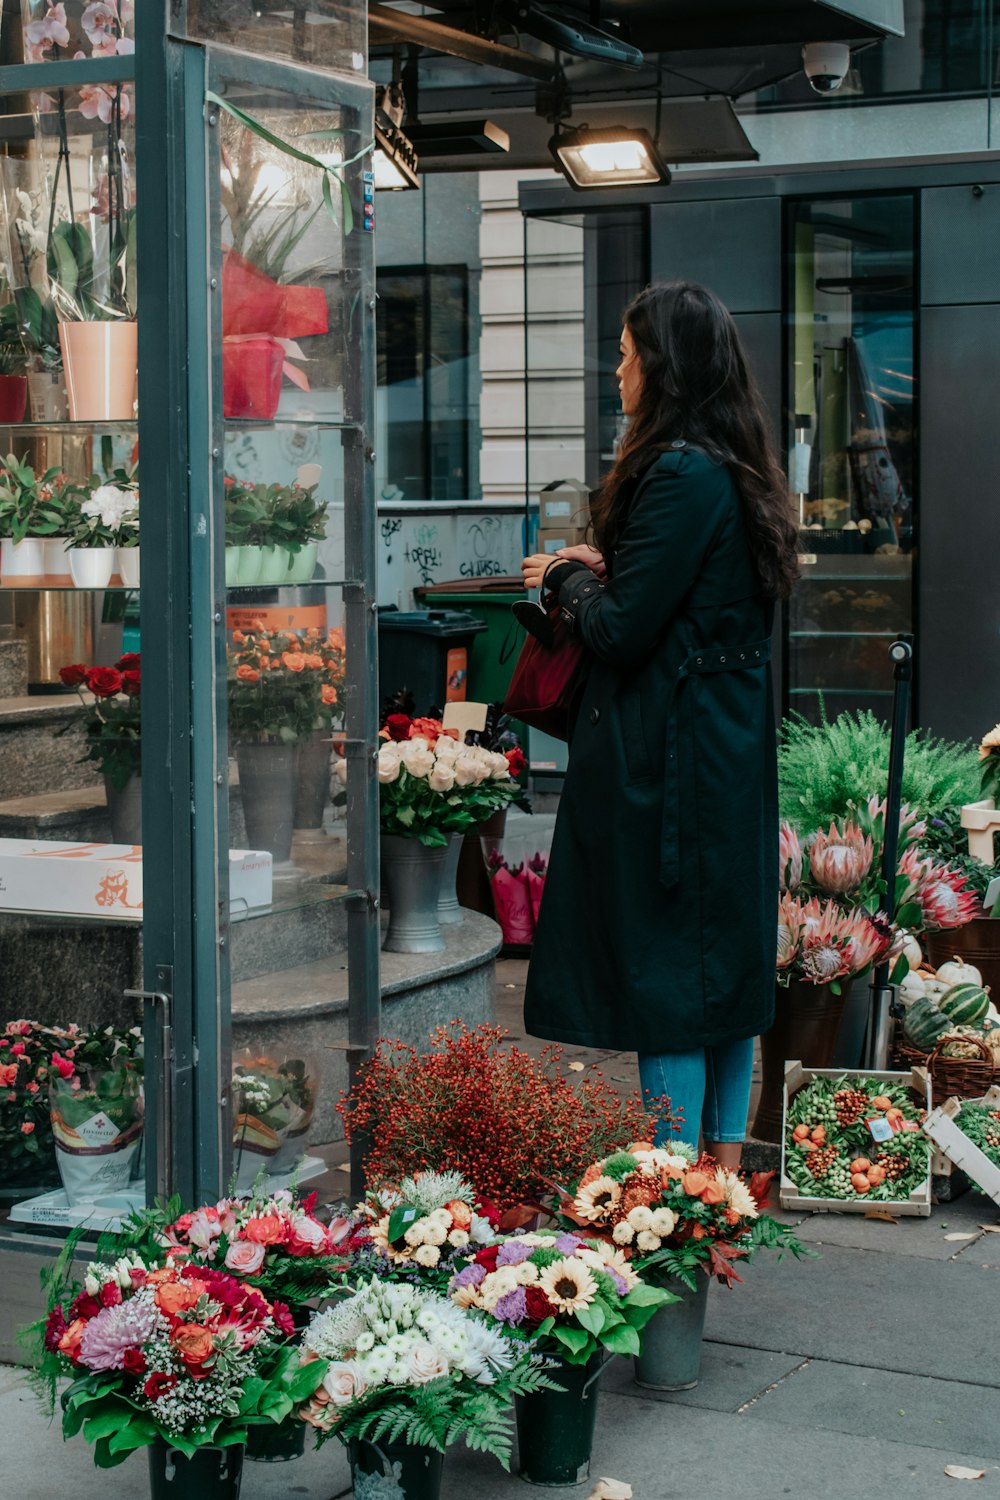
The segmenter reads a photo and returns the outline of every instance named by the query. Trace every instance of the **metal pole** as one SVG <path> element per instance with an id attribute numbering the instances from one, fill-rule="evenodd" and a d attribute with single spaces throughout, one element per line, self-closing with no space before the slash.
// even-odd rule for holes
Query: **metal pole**
<path id="1" fill-rule="evenodd" d="M 889 656 L 894 665 L 894 691 L 883 856 L 883 873 L 884 887 L 879 909 L 891 921 L 894 915 L 896 902 L 896 878 L 902 782 L 905 752 L 906 729 L 913 664 L 912 636 L 896 639 L 889 648 Z M 893 990 L 889 982 L 889 961 L 888 957 L 873 969 L 870 987 L 870 1008 L 864 1055 L 866 1068 L 884 1070 L 888 1059 L 889 1036 L 893 1003 Z"/>

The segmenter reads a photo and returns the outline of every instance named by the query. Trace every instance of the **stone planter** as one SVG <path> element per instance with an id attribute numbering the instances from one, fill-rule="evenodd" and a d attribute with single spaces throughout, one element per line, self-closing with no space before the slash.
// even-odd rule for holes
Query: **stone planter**
<path id="1" fill-rule="evenodd" d="M 447 852 L 446 846 L 431 848 L 414 839 L 382 834 L 381 839 L 381 875 L 389 907 L 389 927 L 382 945 L 385 951 L 423 953 L 442 951 L 445 946 L 437 914 L 442 870 Z"/>

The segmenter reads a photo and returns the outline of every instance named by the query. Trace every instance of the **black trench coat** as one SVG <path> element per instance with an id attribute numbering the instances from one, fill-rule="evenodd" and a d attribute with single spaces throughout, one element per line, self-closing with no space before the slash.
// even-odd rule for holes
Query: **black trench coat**
<path id="1" fill-rule="evenodd" d="M 771 1025 L 774 1007 L 778 830 L 774 714 L 769 665 L 772 607 L 759 596 L 737 489 L 727 469 L 684 446 L 666 452 L 639 480 L 605 586 L 579 570 L 562 582 L 558 598 L 588 650 L 589 668 L 570 734 L 569 760 L 527 982 L 524 1024 L 531 1035 L 569 1044 L 652 1053 L 685 1051 L 760 1034 Z"/>

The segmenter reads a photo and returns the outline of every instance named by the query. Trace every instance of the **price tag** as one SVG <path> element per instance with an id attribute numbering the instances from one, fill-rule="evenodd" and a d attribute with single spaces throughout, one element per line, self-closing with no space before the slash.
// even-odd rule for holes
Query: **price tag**
<path id="1" fill-rule="evenodd" d="M 892 1127 L 884 1116 L 879 1116 L 867 1120 L 866 1123 L 873 1140 L 878 1143 L 883 1143 L 892 1139 L 893 1135 Z"/>

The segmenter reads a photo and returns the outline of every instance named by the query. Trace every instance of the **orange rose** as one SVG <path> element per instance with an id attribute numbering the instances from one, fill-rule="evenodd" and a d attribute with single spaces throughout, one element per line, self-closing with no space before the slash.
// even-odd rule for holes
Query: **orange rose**
<path id="1" fill-rule="evenodd" d="M 12 1088 L 16 1084 L 18 1073 L 18 1066 L 15 1062 L 14 1064 L 4 1064 L 0 1065 L 0 1087 Z"/>
<path id="2" fill-rule="evenodd" d="M 302 648 L 299 638 L 295 634 L 289 633 L 285 637 L 288 649 L 293 652 L 300 652 Z"/>
<path id="3" fill-rule="evenodd" d="M 723 1191 L 719 1183 L 715 1181 L 710 1181 L 707 1186 L 700 1194 L 701 1201 L 707 1205 L 714 1205 L 722 1202 L 724 1197 Z"/>
<path id="4" fill-rule="evenodd" d="M 270 1215 L 251 1218 L 247 1223 L 244 1230 L 244 1237 L 256 1243 L 265 1245 L 279 1243 L 283 1238 L 284 1230 L 282 1222 L 277 1216 Z"/>
<path id="5" fill-rule="evenodd" d="M 245 682 L 254 683 L 260 681 L 260 672 L 256 669 L 248 665 L 240 665 L 237 669 L 236 675 L 238 679 Z"/>
<path id="6" fill-rule="evenodd" d="M 256 648 L 261 652 L 266 654 L 270 653 L 271 647 L 269 639 L 265 637 L 255 642 Z"/>
<path id="7" fill-rule="evenodd" d="M 85 1319 L 75 1319 L 65 1330 L 58 1342 L 58 1350 L 73 1360 L 77 1359 L 80 1349 L 82 1333 L 87 1324 Z"/>
<path id="8" fill-rule="evenodd" d="M 709 1179 L 703 1172 L 693 1171 L 683 1174 L 683 1185 L 685 1192 L 692 1196 L 700 1196 L 709 1183 Z"/>
<path id="9" fill-rule="evenodd" d="M 232 636 L 234 643 L 241 645 L 245 643 L 247 638 L 243 632 L 238 630 L 234 630 Z"/>
<path id="10" fill-rule="evenodd" d="M 301 652 L 295 651 L 285 651 L 282 656 L 282 661 L 287 668 L 291 671 L 297 673 L 302 671 L 306 662 L 305 656 Z"/>
<path id="11" fill-rule="evenodd" d="M 174 1317 L 195 1307 L 201 1295 L 208 1290 L 206 1284 L 200 1281 L 193 1280 L 184 1282 L 176 1281 L 165 1283 L 158 1288 L 155 1295 L 156 1304 L 170 1317 Z"/>
<path id="12" fill-rule="evenodd" d="M 472 1224 L 472 1212 L 469 1206 L 461 1200 L 453 1200 L 444 1205 L 445 1209 L 450 1213 L 455 1227 L 465 1230 Z"/>
<path id="13" fill-rule="evenodd" d="M 315 627 L 310 627 L 306 632 L 306 641 L 315 642 L 321 640 L 321 632 Z"/>
<path id="14" fill-rule="evenodd" d="M 200 1367 L 213 1352 L 214 1345 L 212 1330 L 196 1323 L 187 1323 L 181 1325 L 174 1330 L 171 1336 L 172 1341 L 189 1367 Z"/>
<path id="15" fill-rule="evenodd" d="M 167 1266 L 154 1270 L 148 1273 L 146 1280 L 147 1285 L 157 1285 L 163 1282 L 173 1281 L 176 1276 L 176 1269 L 171 1266 Z"/>
<path id="16" fill-rule="evenodd" d="M 311 670 L 322 670 L 324 665 L 322 657 L 314 653 L 310 653 L 305 656 L 305 666 Z"/>
<path id="17" fill-rule="evenodd" d="M 323 684 L 321 688 L 321 695 L 322 703 L 327 706 L 334 706 L 337 702 L 337 692 L 333 687 L 327 684 Z"/>
<path id="18" fill-rule="evenodd" d="M 329 631 L 327 635 L 326 643 L 329 648 L 342 651 L 345 647 L 345 635 L 343 629 L 339 628 L 334 628 Z"/>

